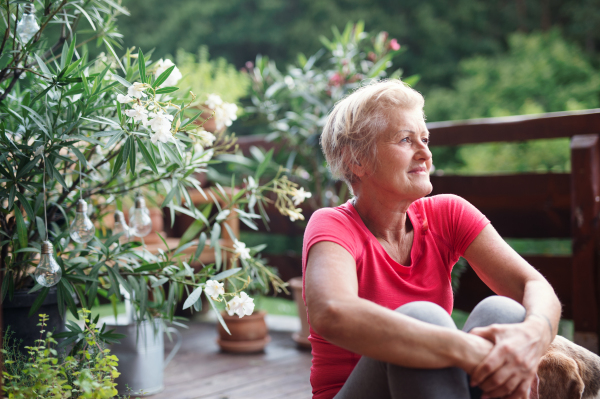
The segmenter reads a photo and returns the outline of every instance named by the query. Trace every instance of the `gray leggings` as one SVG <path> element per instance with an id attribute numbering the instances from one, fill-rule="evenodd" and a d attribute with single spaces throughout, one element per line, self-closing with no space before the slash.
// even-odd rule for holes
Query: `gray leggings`
<path id="1" fill-rule="evenodd" d="M 363 399 L 367 398 L 386 399 L 479 399 L 481 395 L 479 388 L 469 388 L 468 381 L 468 375 L 461 369 L 455 367 L 440 369 L 415 369 L 403 367 L 376 360 L 363 356 L 357 364 L 344 385 L 334 399 Z M 493 296 L 485 299 L 478 304 L 470 315 L 463 329 L 467 332 L 474 328 L 497 324 L 518 323 L 524 321 L 526 313 L 525 308 L 517 302 L 507 297 Z M 429 302 L 412 302 L 399 307 L 396 311 L 419 320 L 433 324 L 453 329 L 457 328 L 452 319 L 442 307 Z"/>

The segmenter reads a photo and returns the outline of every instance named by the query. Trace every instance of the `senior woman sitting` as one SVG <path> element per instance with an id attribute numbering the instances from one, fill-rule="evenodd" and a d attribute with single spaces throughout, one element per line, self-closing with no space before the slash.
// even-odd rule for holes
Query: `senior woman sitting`
<path id="1" fill-rule="evenodd" d="M 322 147 L 333 174 L 342 178 L 352 190 L 354 197 L 342 206 L 321 209 L 312 216 L 305 232 L 303 253 L 304 291 L 310 325 L 313 360 L 311 380 L 314 399 L 386 398 L 433 399 L 499 398 L 525 399 L 534 380 L 538 363 L 556 334 L 561 308 L 553 289 L 543 277 L 504 242 L 483 214 L 462 198 L 452 195 L 426 197 L 432 190 L 429 175 L 433 157 L 428 147 L 430 136 L 424 121 L 422 96 L 397 79 L 366 85 L 337 103 L 330 115 L 322 135 Z M 457 329 L 450 316 L 452 310 L 451 269 L 462 255 L 479 276 L 498 296 L 487 298 L 472 311 L 463 331 Z"/>

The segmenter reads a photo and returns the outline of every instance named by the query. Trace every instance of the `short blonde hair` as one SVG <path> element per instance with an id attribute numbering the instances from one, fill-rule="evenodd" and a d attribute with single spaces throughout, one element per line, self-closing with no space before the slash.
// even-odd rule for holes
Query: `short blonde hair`
<path id="1" fill-rule="evenodd" d="M 320 139 L 323 152 L 333 176 L 346 182 L 351 190 L 354 176 L 350 168 L 350 164 L 355 164 L 362 160 L 372 164 L 376 161 L 376 146 L 379 136 L 387 129 L 390 115 L 393 110 L 403 109 L 408 110 L 418 109 L 423 110 L 424 100 L 422 95 L 398 79 L 371 82 L 363 86 L 336 103 L 328 118 Z"/>

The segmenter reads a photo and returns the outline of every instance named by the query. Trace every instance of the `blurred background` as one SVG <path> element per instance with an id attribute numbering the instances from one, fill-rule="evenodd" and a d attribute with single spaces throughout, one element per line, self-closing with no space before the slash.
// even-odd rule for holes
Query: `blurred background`
<path id="1" fill-rule="evenodd" d="M 226 99 L 244 105 L 249 105 L 250 84 L 235 72 L 246 68 L 247 61 L 254 62 L 258 54 L 269 57 L 281 72 L 296 63 L 300 53 L 310 56 L 323 47 L 321 37 L 332 38 L 332 26 L 342 31 L 347 22 L 363 21 L 367 32 L 386 31 L 403 49 L 391 61 L 391 70 L 403 69 L 403 76 L 419 77 L 414 87 L 425 95 L 428 121 L 451 120 L 596 108 L 599 104 L 600 74 L 598 70 L 600 41 L 600 0 L 458 0 L 454 1 L 422 0 L 237 0 L 123 0 L 123 4 L 132 14 L 128 17 L 121 17 L 118 22 L 125 47 L 138 46 L 145 50 L 154 49 L 154 58 L 165 57 L 181 61 L 183 51 L 190 57 L 211 62 L 209 68 L 205 62 L 205 72 L 229 85 L 219 90 Z M 463 148 L 436 148 L 434 163 L 437 169 L 449 173 L 475 173 L 529 171 L 569 171 L 568 146 L 563 139 L 523 144 L 488 145 Z M 252 125 L 242 115 L 230 130 L 240 135 L 259 132 L 268 133 L 268 128 Z"/>
<path id="2" fill-rule="evenodd" d="M 293 179 L 314 193 L 309 203 L 312 208 L 335 205 L 347 198 L 348 193 L 328 175 L 318 144 L 318 138 L 326 115 L 336 101 L 368 78 L 400 77 L 424 95 L 428 122 L 580 110 L 600 107 L 600 0 L 404 0 L 170 0 L 122 0 L 131 15 L 120 17 L 118 25 L 123 38 L 114 42 L 126 49 L 137 45 L 147 52 L 154 48 L 153 59 L 168 58 L 175 62 L 184 77 L 179 87 L 206 93 L 218 93 L 225 101 L 238 104 L 238 117 L 227 130 L 239 136 L 262 134 L 271 139 L 283 138 L 287 144 L 273 156 L 280 164 L 287 165 Z M 569 138 L 432 148 L 435 174 L 481 175 L 523 173 L 570 173 Z M 284 232 L 242 232 L 242 239 L 249 244 L 269 242 L 266 254 L 286 278 L 298 274 L 304 221 Z M 571 239 L 506 239 L 521 254 L 571 255 Z M 219 181 L 218 172 L 209 178 Z"/>

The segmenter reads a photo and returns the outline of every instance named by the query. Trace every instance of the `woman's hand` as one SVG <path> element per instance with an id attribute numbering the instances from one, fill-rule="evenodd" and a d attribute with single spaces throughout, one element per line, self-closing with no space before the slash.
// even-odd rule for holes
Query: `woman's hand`
<path id="1" fill-rule="evenodd" d="M 482 399 L 493 398 L 516 399 L 529 399 L 529 390 L 536 374 L 539 361 L 544 354 L 552 338 L 545 322 L 536 318 L 531 318 L 520 324 L 496 324 L 486 327 L 474 328 L 470 333 L 484 338 L 494 343 L 494 347 L 486 357 L 473 371 L 471 375 L 471 385 L 480 387 L 484 392 Z"/>

